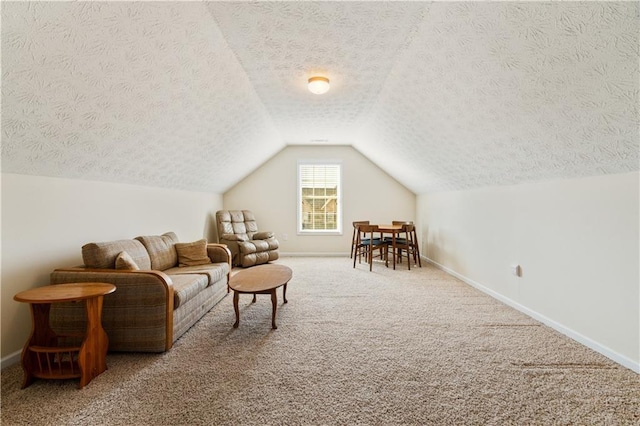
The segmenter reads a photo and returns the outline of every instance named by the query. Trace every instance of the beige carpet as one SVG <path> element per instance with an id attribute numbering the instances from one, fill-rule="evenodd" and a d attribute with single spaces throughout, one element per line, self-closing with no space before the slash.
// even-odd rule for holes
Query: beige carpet
<path id="1" fill-rule="evenodd" d="M 249 295 L 240 296 L 241 320 L 239 329 L 233 329 L 232 296 L 228 296 L 184 335 L 167 354 L 109 354 L 108 370 L 80 391 L 76 381 L 37 381 L 27 389 L 19 390 L 22 372 L 18 365 L 2 371 L 2 425 L 397 425 L 621 425 L 640 424 L 640 376 L 430 266 L 419 269 L 393 271 L 377 263 L 371 273 L 364 265 L 354 270 L 347 258 L 286 258 L 279 261 L 295 270 L 288 292 L 289 303 L 278 308 L 278 330 L 270 330 L 270 296 L 260 296 L 253 306 Z"/>

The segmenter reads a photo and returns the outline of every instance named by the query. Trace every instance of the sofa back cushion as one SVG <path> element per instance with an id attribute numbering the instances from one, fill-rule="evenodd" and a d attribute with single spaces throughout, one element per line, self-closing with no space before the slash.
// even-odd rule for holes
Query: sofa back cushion
<path id="1" fill-rule="evenodd" d="M 151 269 L 163 271 L 164 270 L 178 265 L 178 256 L 174 245 L 179 241 L 176 234 L 172 232 L 168 232 L 159 236 L 140 236 L 135 238 L 142 243 L 146 249 L 150 258 L 151 265 Z"/>
<path id="2" fill-rule="evenodd" d="M 84 264 L 87 268 L 114 269 L 115 265 L 116 259 L 121 252 L 126 251 L 140 269 L 145 270 L 151 269 L 151 261 L 148 253 L 144 246 L 140 241 L 134 240 L 119 240 L 115 241 L 92 243 L 85 244 L 82 248 L 82 255 Z"/>

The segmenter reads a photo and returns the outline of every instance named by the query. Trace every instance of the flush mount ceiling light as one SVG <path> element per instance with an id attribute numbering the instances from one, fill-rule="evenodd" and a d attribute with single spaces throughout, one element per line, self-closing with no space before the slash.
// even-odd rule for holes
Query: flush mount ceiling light
<path id="1" fill-rule="evenodd" d="M 315 76 L 308 79 L 308 87 L 310 92 L 316 94 L 323 94 L 328 91 L 330 87 L 328 78 L 319 76 Z"/>

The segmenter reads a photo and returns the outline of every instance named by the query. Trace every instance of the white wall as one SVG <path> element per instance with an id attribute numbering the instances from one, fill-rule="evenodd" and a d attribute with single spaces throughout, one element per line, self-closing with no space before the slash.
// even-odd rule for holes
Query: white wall
<path id="1" fill-rule="evenodd" d="M 254 211 L 260 230 L 275 232 L 280 244 L 280 252 L 287 254 L 349 254 L 352 234 L 352 222 L 356 220 L 369 220 L 373 223 L 389 223 L 393 220 L 414 220 L 416 198 L 414 194 L 387 174 L 350 146 L 288 146 L 255 171 L 224 194 L 223 201 L 225 209 L 245 209 Z M 319 236 L 297 235 L 296 215 L 297 211 L 297 165 L 299 160 L 342 160 L 343 193 L 342 197 L 344 213 L 343 218 L 343 236 Z"/>
<path id="2" fill-rule="evenodd" d="M 140 235 L 155 235 L 174 230 L 181 241 L 192 241 L 203 237 L 214 240 L 215 212 L 222 207 L 222 195 L 107 183 L 12 174 L 2 174 L 2 199 L 1 346 L 3 359 L 21 349 L 29 335 L 31 324 L 28 305 L 13 301 L 13 296 L 20 291 L 49 284 L 49 273 L 56 268 L 82 264 L 81 246 L 87 242 L 134 238 Z"/>
<path id="3" fill-rule="evenodd" d="M 473 285 L 480 287 L 636 371 L 640 371 L 640 329 L 639 172 L 597 177 L 463 191 L 435 193 L 419 196 L 417 210 L 423 254 Z M 511 264 L 521 264 L 523 273 L 521 277 L 512 276 L 510 269 Z"/>

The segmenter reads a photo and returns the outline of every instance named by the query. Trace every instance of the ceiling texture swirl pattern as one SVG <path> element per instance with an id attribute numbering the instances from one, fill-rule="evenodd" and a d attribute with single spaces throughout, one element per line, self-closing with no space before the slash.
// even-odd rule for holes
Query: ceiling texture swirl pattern
<path id="1" fill-rule="evenodd" d="M 286 146 L 300 144 L 351 145 L 416 194 L 449 190 L 638 171 L 639 163 L 640 5 L 634 2 L 291 2 L 2 2 L 2 171 L 220 193 L 224 192 Z M 306 90 L 307 79 L 316 74 L 331 78 L 331 91 L 318 97 Z"/>

